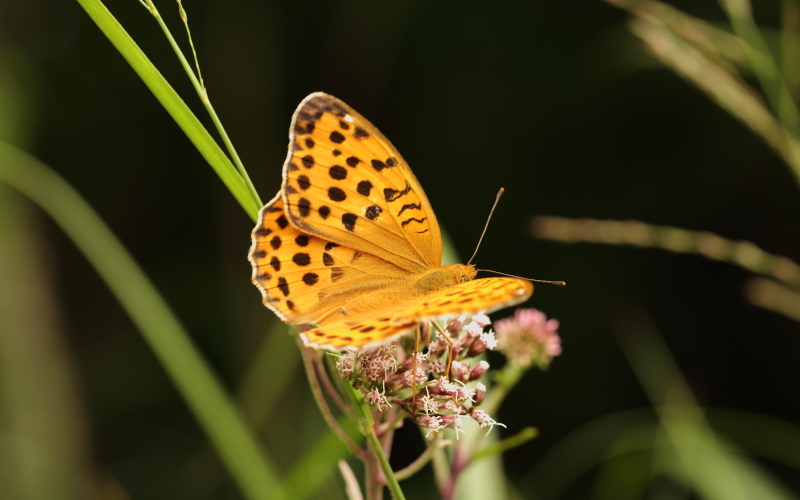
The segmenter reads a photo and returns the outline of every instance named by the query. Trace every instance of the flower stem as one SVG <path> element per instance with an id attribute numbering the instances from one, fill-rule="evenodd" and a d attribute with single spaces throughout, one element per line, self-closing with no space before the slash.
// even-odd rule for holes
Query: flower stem
<path id="1" fill-rule="evenodd" d="M 369 431 L 366 436 L 370 448 L 378 462 L 378 464 L 381 468 L 385 477 L 386 483 L 395 500 L 405 500 L 405 496 L 400 488 L 399 483 L 388 461 L 388 457 L 384 454 L 382 444 L 374 431 L 374 427 L 370 427 Z"/>
<path id="2" fill-rule="evenodd" d="M 524 373 L 526 372 L 527 368 L 515 363 L 507 363 L 500 372 L 496 375 L 496 383 L 492 388 L 492 390 L 487 392 L 487 395 L 482 407 L 487 414 L 494 415 L 505 398 L 513 388 L 519 381 Z"/>
<path id="3" fill-rule="evenodd" d="M 418 472 L 420 470 L 433 458 L 434 452 L 446 446 L 450 445 L 450 440 L 442 440 L 440 434 L 437 433 L 429 443 L 426 448 L 420 456 L 407 466 L 399 471 L 395 472 L 395 477 L 399 480 L 404 480 Z"/>
<path id="4" fill-rule="evenodd" d="M 339 425 L 332 413 L 326 401 L 322 392 L 314 362 L 310 348 L 305 347 L 298 335 L 297 340 L 298 346 L 301 351 L 301 355 L 311 391 L 317 405 L 324 419 L 328 425 L 339 437 L 352 453 L 362 460 L 368 460 L 368 455 L 365 450 L 361 449 Z"/>
<path id="5" fill-rule="evenodd" d="M 373 469 L 375 460 L 383 473 L 385 481 L 395 500 L 405 500 L 404 494 L 384 452 L 382 444 L 375 430 L 375 423 L 369 407 L 361 396 L 347 382 L 344 386 L 348 393 L 349 398 L 355 407 L 359 417 L 359 426 L 362 433 L 366 436 L 368 448 L 372 455 L 372 460 L 366 460 L 367 476 L 367 498 L 370 500 L 382 498 L 378 492 L 376 497 L 372 496 L 374 492 L 370 486 L 376 477 L 377 470 Z"/>

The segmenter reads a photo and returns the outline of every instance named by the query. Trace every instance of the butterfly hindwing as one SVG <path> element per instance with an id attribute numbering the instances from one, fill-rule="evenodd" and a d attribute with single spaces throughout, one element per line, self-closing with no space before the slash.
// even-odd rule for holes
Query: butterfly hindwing
<path id="1" fill-rule="evenodd" d="M 384 341 L 411 331 L 415 328 L 415 324 L 400 325 L 392 324 L 390 316 L 386 315 L 381 317 L 343 324 L 319 327 L 303 333 L 305 343 L 314 347 L 338 349 L 361 346 Z"/>
<path id="2" fill-rule="evenodd" d="M 340 100 L 323 93 L 315 93 L 307 97 L 296 110 L 291 127 L 289 153 L 284 168 L 283 194 L 288 207 L 287 215 L 292 224 L 303 231 L 379 257 L 413 273 L 440 265 L 442 244 L 439 227 L 432 209 L 418 181 L 396 149 L 370 122 Z"/>

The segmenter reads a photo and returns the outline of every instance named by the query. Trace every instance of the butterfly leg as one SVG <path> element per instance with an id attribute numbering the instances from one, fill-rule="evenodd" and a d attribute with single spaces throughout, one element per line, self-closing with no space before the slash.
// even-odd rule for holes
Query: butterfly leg
<path id="1" fill-rule="evenodd" d="M 452 340 L 444 330 L 434 319 L 429 319 L 430 323 L 433 324 L 438 333 L 443 336 L 443 337 L 449 345 L 448 355 L 445 376 L 446 379 L 450 380 L 450 373 L 451 367 L 453 360 L 454 355 L 453 348 L 453 344 Z"/>

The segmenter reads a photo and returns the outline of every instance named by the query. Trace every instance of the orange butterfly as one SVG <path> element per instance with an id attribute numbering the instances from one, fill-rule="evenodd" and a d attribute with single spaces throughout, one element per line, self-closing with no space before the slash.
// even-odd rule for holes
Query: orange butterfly
<path id="1" fill-rule="evenodd" d="M 301 102 L 292 119 L 288 155 L 284 165 L 282 189 L 259 213 L 248 258 L 253 267 L 252 280 L 261 292 L 264 304 L 288 324 L 306 324 L 312 328 L 301 334 L 306 345 L 329 348 L 357 347 L 389 338 L 413 329 L 418 324 L 441 315 L 488 312 L 523 302 L 531 296 L 534 285 L 523 279 L 496 277 L 473 280 L 477 272 L 473 264 L 441 266 L 442 244 L 440 229 L 431 206 L 414 174 L 392 144 L 367 120 L 337 98 L 323 93 L 312 93 Z"/>

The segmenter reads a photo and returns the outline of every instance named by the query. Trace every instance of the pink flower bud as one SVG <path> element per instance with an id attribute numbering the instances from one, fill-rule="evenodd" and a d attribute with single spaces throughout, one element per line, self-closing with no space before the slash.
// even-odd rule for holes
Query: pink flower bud
<path id="1" fill-rule="evenodd" d="M 466 383 L 470 367 L 467 365 L 458 361 L 453 361 L 451 366 L 451 370 L 450 372 L 452 379 L 461 381 Z"/>
<path id="2" fill-rule="evenodd" d="M 465 323 L 465 319 L 464 315 L 460 315 L 453 319 L 448 325 L 447 329 L 452 335 L 456 335 L 460 333 L 464 327 Z"/>
<path id="3" fill-rule="evenodd" d="M 443 414 L 439 416 L 444 427 L 458 430 L 462 426 L 461 415 L 449 414 Z"/>
<path id="4" fill-rule="evenodd" d="M 443 377 L 430 383 L 427 387 L 427 389 L 430 393 L 451 396 L 455 396 L 458 392 L 458 387 L 448 381 Z"/>
<path id="5" fill-rule="evenodd" d="M 486 342 L 481 338 L 477 338 L 471 345 L 468 352 L 466 357 L 473 357 L 478 355 L 482 353 L 487 350 L 488 346 Z"/>
<path id="6" fill-rule="evenodd" d="M 486 360 L 482 360 L 473 368 L 469 374 L 469 380 L 477 380 L 488 370 L 490 365 Z"/>
<path id="7" fill-rule="evenodd" d="M 486 392 L 486 387 L 483 383 L 477 382 L 475 389 L 475 393 L 473 397 L 473 406 L 477 406 L 481 404 L 485 398 Z"/>

